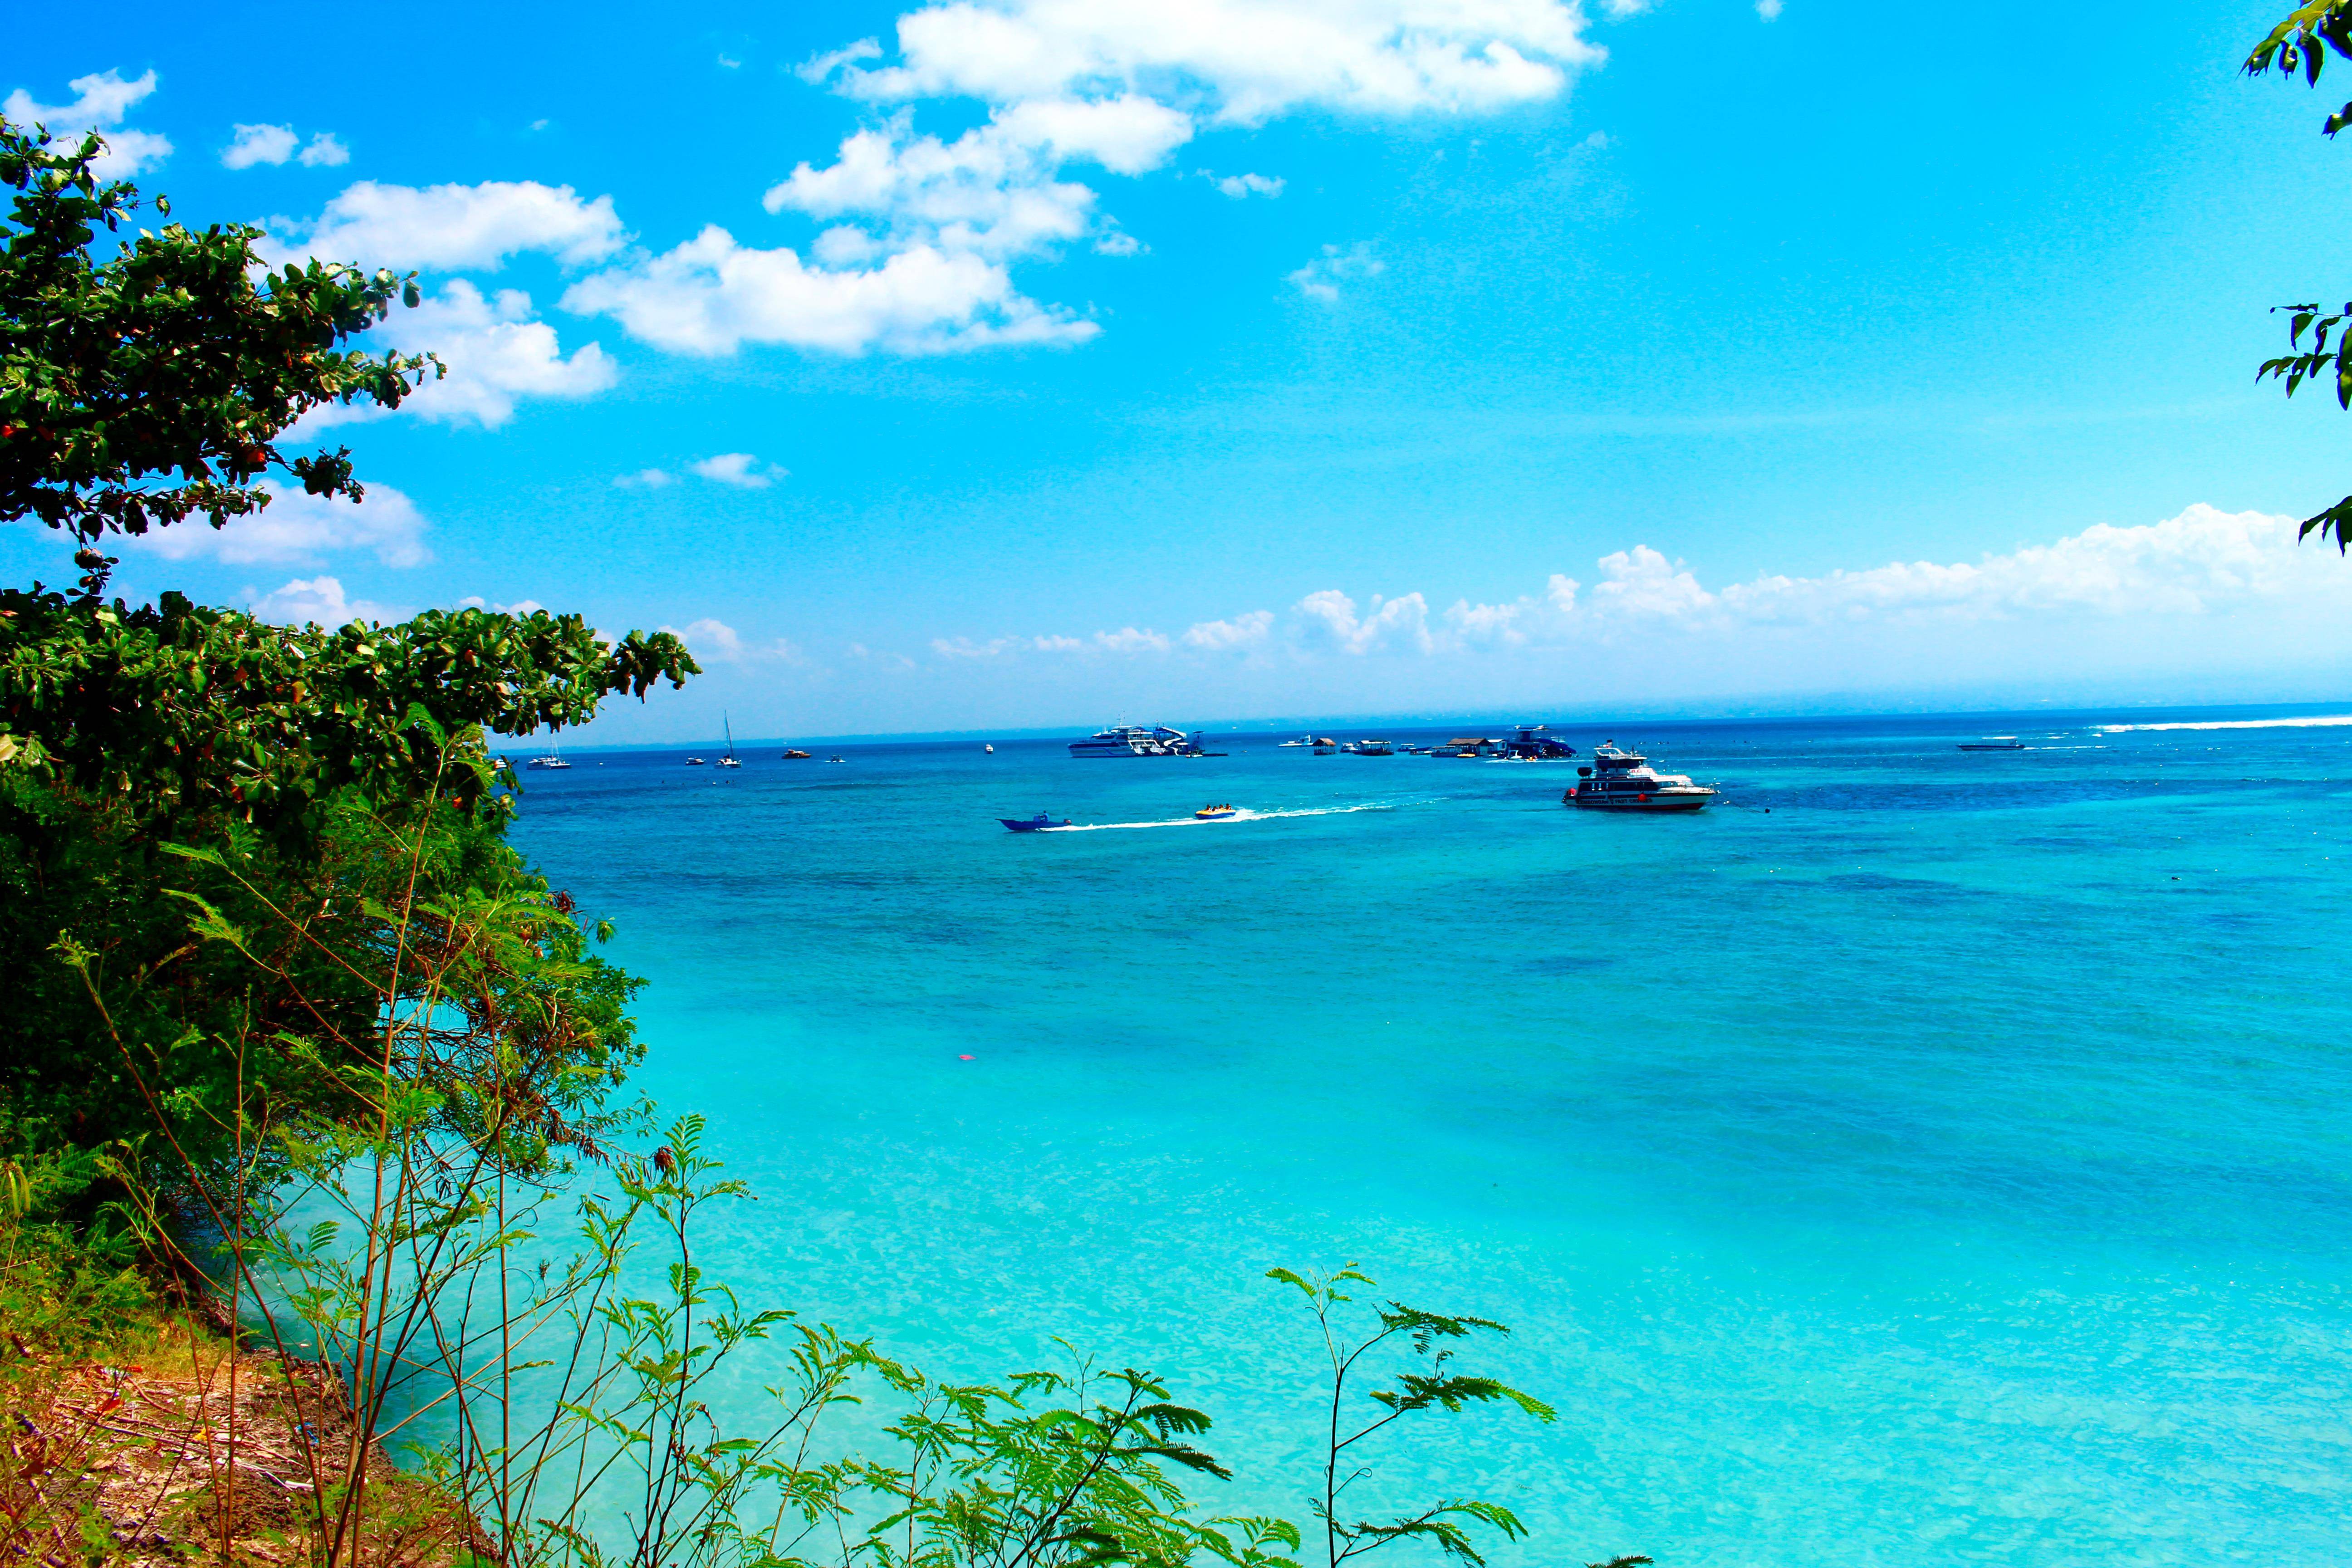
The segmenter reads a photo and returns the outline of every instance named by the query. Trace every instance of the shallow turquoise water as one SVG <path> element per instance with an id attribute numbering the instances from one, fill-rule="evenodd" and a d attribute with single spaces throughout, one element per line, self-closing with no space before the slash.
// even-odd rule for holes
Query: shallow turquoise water
<path id="1" fill-rule="evenodd" d="M 1508 1501 L 1536 1530 L 1495 1563 L 1558 1565 L 1640 1549 L 1666 1564 L 2340 1563 L 2352 1550 L 2352 1202 L 2344 944 L 2352 906 L 2352 728 L 2100 731 L 2095 715 L 1575 727 L 1574 743 L 1639 736 L 1664 767 L 1724 782 L 1730 805 L 1693 818 L 1604 818 L 1559 807 L 1570 767 L 1307 754 L 1259 735 L 1218 737 L 1225 759 L 1073 762 L 1059 743 L 842 746 L 843 766 L 752 751 L 738 774 L 680 766 L 681 753 L 578 753 L 568 775 L 529 774 L 522 847 L 622 934 L 614 952 L 645 976 L 646 1089 L 710 1117 L 712 1144 L 761 1194 L 721 1222 L 708 1257 L 749 1296 L 824 1317 L 958 1376 L 1037 1363 L 1061 1333 L 1111 1363 L 1155 1366 L 1218 1418 L 1209 1445 L 1240 1472 L 1211 1502 L 1304 1516 L 1311 1345 L 1265 1268 L 1360 1262 L 1406 1300 L 1504 1319 L 1517 1331 L 1495 1365 L 1560 1408 L 1557 1425 L 1477 1415 L 1383 1471 Z M 1083 823 L 1165 822 L 1213 799 L 1290 816 L 1019 837 L 992 820 L 1044 807 Z M 1962 755 L 1953 742 L 2009 729 L 2041 750 Z"/>

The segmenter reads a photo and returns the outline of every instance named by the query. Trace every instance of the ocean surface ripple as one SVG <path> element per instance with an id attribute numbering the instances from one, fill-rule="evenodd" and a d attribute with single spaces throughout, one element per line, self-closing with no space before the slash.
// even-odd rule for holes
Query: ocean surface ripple
<path id="1" fill-rule="evenodd" d="M 1404 1453 L 1395 1477 L 1507 1501 L 1535 1527 L 1496 1568 L 1544 1568 L 1640 1549 L 1666 1564 L 2340 1563 L 2352 1558 L 2352 1091 L 2343 951 L 2352 857 L 2352 734 L 2309 721 L 2247 729 L 2244 711 L 1566 726 L 1582 750 L 1612 733 L 1727 793 L 1698 817 L 1603 817 L 1560 807 L 1572 766 L 1309 754 L 1265 736 L 1214 736 L 1223 759 L 1072 761 L 1058 742 L 833 745 L 846 765 L 782 761 L 765 744 L 735 774 L 680 766 L 685 752 L 573 752 L 571 773 L 528 775 L 521 845 L 592 912 L 619 921 L 618 960 L 652 981 L 639 1009 L 653 1057 L 637 1080 L 671 1110 L 707 1112 L 714 1146 L 761 1194 L 705 1239 L 709 1264 L 754 1302 L 797 1307 L 946 1374 L 982 1375 L 1049 1362 L 1061 1334 L 1108 1363 L 1154 1366 L 1218 1420 L 1208 1443 L 1239 1477 L 1203 1494 L 1218 1511 L 1305 1513 L 1313 1345 L 1264 1269 L 1360 1262 L 1399 1298 L 1510 1322 L 1499 1370 L 1560 1407 L 1556 1426 L 1479 1415 L 1453 1444 Z M 1044 808 L 1081 826 L 1198 830 L 1007 834 L 994 820 Z M 1955 743 L 1998 731 L 2034 749 L 1965 755 Z M 725 1392 L 747 1414 L 760 1403 L 756 1369 Z M 1193 824 L 1203 801 L 1235 802 L 1247 816 Z"/>

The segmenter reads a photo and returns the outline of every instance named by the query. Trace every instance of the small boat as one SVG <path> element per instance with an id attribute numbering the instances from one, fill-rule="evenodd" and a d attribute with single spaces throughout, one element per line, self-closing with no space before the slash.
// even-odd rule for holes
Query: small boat
<path id="1" fill-rule="evenodd" d="M 722 712 L 722 722 L 725 732 L 727 750 L 716 765 L 723 768 L 734 769 L 742 767 L 741 760 L 736 755 L 731 738 L 731 723 Z"/>
<path id="2" fill-rule="evenodd" d="M 2010 751 L 2030 749 L 2013 736 L 1989 737 L 1978 742 L 1958 744 L 1958 749 L 1962 752 L 1987 752 Z"/>
<path id="3" fill-rule="evenodd" d="M 527 768 L 534 770 L 567 770 L 574 765 L 561 757 L 560 742 L 551 742 L 550 752 L 528 760 Z"/>
<path id="4" fill-rule="evenodd" d="M 1193 814 L 1193 819 L 1201 821 L 1227 819 L 1238 816 L 1238 808 L 1230 804 L 1205 805 Z"/>
<path id="5" fill-rule="evenodd" d="M 1296 739 L 1278 742 L 1278 746 L 1283 748 L 1304 747 L 1310 747 L 1318 743 L 1311 734 Z"/>
<path id="6" fill-rule="evenodd" d="M 992 743 L 985 743 L 983 749 L 984 752 L 988 754 L 994 754 L 995 749 Z"/>
<path id="7" fill-rule="evenodd" d="M 1643 755 L 1620 750 L 1612 740 L 1595 750 L 1592 766 L 1580 766 L 1577 771 L 1583 783 L 1570 788 L 1562 796 L 1563 804 L 1581 808 L 1652 813 L 1696 811 L 1716 798 L 1717 789 L 1695 784 L 1688 776 L 1660 774 L 1650 768 Z"/>
<path id="8" fill-rule="evenodd" d="M 836 754 L 824 759 L 829 763 L 845 763 L 848 760 Z"/>
<path id="9" fill-rule="evenodd" d="M 788 749 L 782 753 L 782 760 L 808 760 L 811 754 L 804 750 L 793 749 Z"/>
<path id="10" fill-rule="evenodd" d="M 1056 822 L 1042 810 L 1034 817 L 1027 819 L 997 819 L 1009 830 L 1018 833 L 1043 831 L 1051 828 L 1071 826 L 1070 819 L 1065 818 Z"/>
<path id="11" fill-rule="evenodd" d="M 686 761 L 686 765 L 692 766 L 698 766 L 706 765 L 705 759 L 698 756 L 689 756 Z"/>
<path id="12" fill-rule="evenodd" d="M 1387 756 L 1395 754 L 1395 747 L 1384 740 L 1368 739 L 1357 742 L 1352 749 L 1353 754 L 1367 756 Z"/>

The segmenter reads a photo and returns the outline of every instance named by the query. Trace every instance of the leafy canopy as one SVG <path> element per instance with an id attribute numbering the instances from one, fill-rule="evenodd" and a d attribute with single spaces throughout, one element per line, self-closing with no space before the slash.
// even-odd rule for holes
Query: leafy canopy
<path id="1" fill-rule="evenodd" d="M 273 467 L 292 475 L 310 495 L 361 498 L 348 448 L 288 459 L 276 442 L 302 414 L 330 402 L 396 407 L 439 362 L 340 346 L 386 316 L 395 300 L 417 304 L 415 278 L 316 260 L 268 272 L 255 247 L 265 232 L 247 224 L 142 230 L 102 259 L 91 249 L 101 229 L 111 238 L 140 204 L 133 184 L 99 180 L 91 171 L 103 142 L 94 133 L 72 149 L 52 150 L 40 128 L 28 132 L 0 118 L 0 183 L 14 193 L 9 217 L 0 227 L 0 521 L 35 516 L 90 543 L 112 531 L 134 536 L 200 512 L 215 527 L 269 504 L 262 479 Z"/>
<path id="2" fill-rule="evenodd" d="M 2329 54 L 2352 61 L 2352 0 L 2315 0 L 2288 14 L 2250 54 L 2243 67 L 2248 75 L 2260 76 L 2274 69 L 2289 79 L 2300 74 L 2310 87 L 2317 86 Z M 2331 371 L 2339 406 L 2352 411 L 2352 333 L 2343 330 L 2352 317 L 2352 301 L 2340 312 L 2328 314 L 2315 302 L 2274 308 L 2290 313 L 2290 353 L 2265 361 L 2257 371 L 2257 380 L 2278 378 L 2290 398 L 2305 383 Z M 2342 552 L 2352 548 L 2352 495 L 2302 522 L 2298 537 L 2333 538 Z M 2331 138 L 2352 123 L 2352 101 L 2326 117 L 2322 129 Z M 2305 331 L 2313 333 L 2308 349 L 2303 342 Z"/>

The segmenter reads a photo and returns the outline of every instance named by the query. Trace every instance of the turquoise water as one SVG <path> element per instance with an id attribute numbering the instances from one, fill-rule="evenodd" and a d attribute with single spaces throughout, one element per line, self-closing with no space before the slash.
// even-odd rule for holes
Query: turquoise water
<path id="1" fill-rule="evenodd" d="M 1221 760 L 1071 761 L 1060 742 L 844 745 L 844 766 L 751 750 L 740 773 L 681 767 L 682 752 L 579 754 L 570 774 L 530 774 L 521 844 L 591 910 L 619 921 L 618 959 L 653 982 L 639 1012 L 654 1055 L 637 1080 L 670 1109 L 707 1112 L 714 1147 L 761 1195 L 721 1222 L 705 1255 L 751 1297 L 829 1319 L 940 1373 L 971 1376 L 1043 1362 L 1059 1333 L 1112 1363 L 1153 1366 L 1218 1418 L 1208 1445 L 1240 1472 L 1208 1501 L 1304 1517 L 1313 1347 L 1265 1268 L 1359 1262 L 1407 1301 L 1503 1319 L 1517 1331 L 1489 1364 L 1559 1407 L 1557 1425 L 1482 1414 L 1398 1455 L 1382 1478 L 1500 1499 L 1536 1528 L 1492 1562 L 1552 1567 L 1640 1549 L 1664 1564 L 2341 1563 L 2352 1551 L 2352 1200 L 2344 949 L 2352 869 L 2352 728 L 2126 731 L 2042 717 L 1574 726 L 1571 742 L 1640 738 L 1662 767 L 1723 782 L 1728 804 L 1693 818 L 1608 817 L 1561 809 L 1568 766 L 1314 755 L 1256 735 L 1220 736 Z M 1164 823 L 1224 799 L 1267 815 L 1232 822 L 1011 836 L 992 820 L 1045 807 L 1082 823 Z M 2036 750 L 1962 755 L 1954 742 L 2013 729 Z"/>

